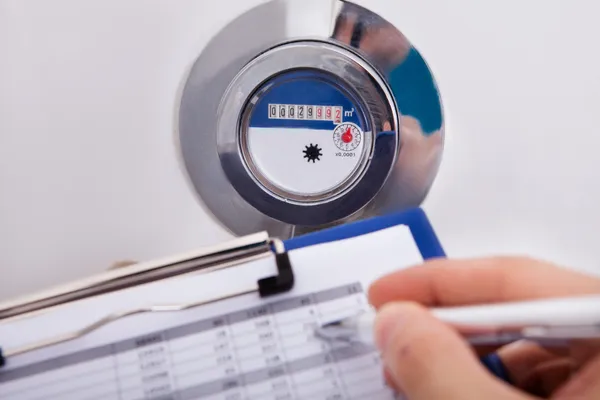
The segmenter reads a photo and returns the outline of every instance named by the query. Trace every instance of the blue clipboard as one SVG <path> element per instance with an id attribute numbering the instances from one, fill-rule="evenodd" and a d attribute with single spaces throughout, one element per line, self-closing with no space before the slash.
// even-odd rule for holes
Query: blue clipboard
<path id="1" fill-rule="evenodd" d="M 346 224 L 307 234 L 295 238 L 289 239 L 284 242 L 286 250 L 292 250 L 318 244 L 346 239 L 366 234 L 399 225 L 404 225 L 408 226 L 411 232 L 423 259 L 441 258 L 446 256 L 445 252 L 425 212 L 420 208 L 415 208 L 400 213 L 396 213 L 367 219 Z"/>
<path id="2" fill-rule="evenodd" d="M 439 258 L 445 258 L 446 254 L 425 212 L 420 208 L 414 208 L 403 212 L 371 218 L 311 233 L 284 241 L 285 246 L 288 251 L 319 244 L 346 239 L 366 234 L 399 225 L 405 225 L 409 227 L 418 248 L 424 260 Z M 492 374 L 508 383 L 512 383 L 508 371 L 496 352 L 480 358 L 481 362 Z"/>

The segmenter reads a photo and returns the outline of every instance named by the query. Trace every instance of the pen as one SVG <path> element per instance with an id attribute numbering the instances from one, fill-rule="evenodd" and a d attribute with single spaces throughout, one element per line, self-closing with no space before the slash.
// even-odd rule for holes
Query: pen
<path id="1" fill-rule="evenodd" d="M 576 339 L 600 338 L 600 295 L 527 301 L 440 308 L 432 308 L 431 311 L 434 316 L 444 322 L 453 326 L 473 345 L 496 345 L 524 339 L 554 343 Z M 317 330 L 317 336 L 328 339 L 347 339 L 352 335 L 364 342 L 373 343 L 373 331 L 376 315 L 375 309 L 371 309 L 355 312 L 341 318 L 323 322 Z"/>
<path id="2" fill-rule="evenodd" d="M 456 328 L 471 345 L 501 345 L 525 339 L 549 346 L 563 346 L 574 340 L 600 338 L 600 295 L 572 297 L 490 304 L 475 305 L 430 309 L 431 313 L 440 320 Z M 374 328 L 376 313 L 374 309 L 370 308 L 339 318 L 325 321 L 315 331 L 316 336 L 324 340 L 332 341 L 374 343 Z M 509 381 L 505 368 L 497 355 L 493 354 L 481 359 L 488 369 L 502 379 Z"/>

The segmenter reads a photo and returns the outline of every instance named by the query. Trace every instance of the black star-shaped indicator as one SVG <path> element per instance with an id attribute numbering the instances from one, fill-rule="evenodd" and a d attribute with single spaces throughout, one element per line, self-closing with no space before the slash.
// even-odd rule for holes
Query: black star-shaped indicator
<path id="1" fill-rule="evenodd" d="M 319 160 L 322 155 L 321 148 L 318 147 L 318 145 L 313 145 L 311 142 L 310 146 L 305 146 L 305 150 L 303 150 L 304 156 L 307 160 L 307 163 L 311 161 L 315 164 L 315 161 Z"/>

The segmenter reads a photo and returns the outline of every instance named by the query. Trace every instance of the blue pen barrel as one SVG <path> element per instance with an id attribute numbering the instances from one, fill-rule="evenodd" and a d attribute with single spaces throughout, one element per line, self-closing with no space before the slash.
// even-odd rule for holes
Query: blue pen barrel
<path id="1" fill-rule="evenodd" d="M 500 379 L 510 384 L 512 384 L 509 373 L 505 365 L 497 353 L 493 353 L 486 356 L 480 358 L 481 361 L 488 370 L 494 375 Z"/>

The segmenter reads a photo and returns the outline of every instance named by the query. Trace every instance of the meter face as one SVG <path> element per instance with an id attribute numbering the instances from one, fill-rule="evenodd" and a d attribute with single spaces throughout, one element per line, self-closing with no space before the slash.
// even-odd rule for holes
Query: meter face
<path id="1" fill-rule="evenodd" d="M 265 189 L 285 198 L 295 200 L 320 200 L 347 189 L 361 173 L 370 154 L 372 141 L 370 123 L 357 96 L 336 77 L 318 70 L 299 70 L 282 73 L 263 84 L 250 99 L 242 121 L 240 142 L 245 163 L 250 171 Z"/>
<path id="2" fill-rule="evenodd" d="M 438 167 L 443 143 L 443 123 L 439 93 L 426 63 L 405 36 L 392 24 L 379 15 L 348 0 L 270 0 L 249 10 L 227 24 L 207 45 L 192 65 L 182 90 L 178 113 L 178 141 L 187 176 L 200 200 L 217 220 L 237 235 L 251 234 L 263 230 L 281 238 L 319 228 L 418 205 L 428 191 Z M 270 29 L 254 29 L 266 25 Z"/>

